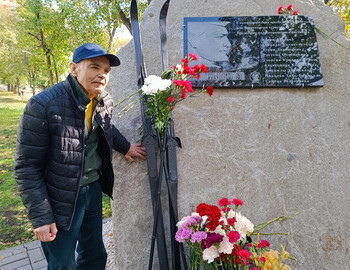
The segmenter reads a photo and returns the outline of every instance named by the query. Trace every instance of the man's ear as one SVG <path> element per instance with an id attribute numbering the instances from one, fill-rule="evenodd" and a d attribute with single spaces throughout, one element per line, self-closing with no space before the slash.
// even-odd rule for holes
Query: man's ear
<path id="1" fill-rule="evenodd" d="M 70 63 L 70 68 L 71 74 L 75 77 L 77 77 L 77 64 L 73 62 Z"/>

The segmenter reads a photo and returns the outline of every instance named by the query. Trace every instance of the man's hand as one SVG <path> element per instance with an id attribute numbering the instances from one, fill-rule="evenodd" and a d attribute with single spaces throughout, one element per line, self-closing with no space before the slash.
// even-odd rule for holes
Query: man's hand
<path id="1" fill-rule="evenodd" d="M 125 156 L 128 161 L 133 162 L 135 161 L 134 157 L 138 157 L 145 160 L 146 158 L 146 154 L 145 147 L 142 147 L 141 144 L 131 144 L 130 148 L 126 155 Z"/>
<path id="2" fill-rule="evenodd" d="M 42 226 L 37 228 L 33 230 L 35 235 L 37 239 L 43 242 L 49 242 L 53 241 L 56 237 L 57 231 L 56 223 L 50 223 L 52 224 Z"/>

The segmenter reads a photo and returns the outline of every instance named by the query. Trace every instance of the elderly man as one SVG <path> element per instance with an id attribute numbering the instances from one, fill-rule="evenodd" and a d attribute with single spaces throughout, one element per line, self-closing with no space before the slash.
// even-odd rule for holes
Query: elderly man
<path id="1" fill-rule="evenodd" d="M 29 218 L 33 225 L 36 237 L 42 241 L 42 247 L 48 262 L 48 269 L 87 269 L 100 270 L 105 269 L 107 255 L 103 244 L 102 233 L 102 191 L 112 198 L 114 178 L 111 160 L 112 156 L 112 149 L 119 151 L 131 162 L 137 157 L 145 159 L 145 149 L 138 144 L 130 144 L 112 123 L 113 102 L 111 96 L 104 91 L 109 79 L 111 66 L 117 66 L 121 63 L 115 55 L 109 54 L 98 45 L 89 43 L 81 46 L 75 50 L 70 67 L 71 71 L 66 80 L 49 88 L 30 99 L 21 118 L 18 134 L 15 162 L 15 176 L 23 202 L 29 213 Z M 79 255 L 75 262 L 75 249 Z"/>

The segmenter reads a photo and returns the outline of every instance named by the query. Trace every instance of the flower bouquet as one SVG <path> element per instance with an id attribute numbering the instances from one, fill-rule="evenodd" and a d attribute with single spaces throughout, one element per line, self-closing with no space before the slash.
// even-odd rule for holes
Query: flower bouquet
<path id="1" fill-rule="evenodd" d="M 146 111 L 147 117 L 151 119 L 155 129 L 162 137 L 168 125 L 172 110 L 175 108 L 176 104 L 183 100 L 188 96 L 192 97 L 199 93 L 204 92 L 208 93 L 211 97 L 213 93 L 213 86 L 203 87 L 200 89 L 193 89 L 190 79 L 199 79 L 201 73 L 207 73 L 208 71 L 207 67 L 203 64 L 199 65 L 190 66 L 190 62 L 197 61 L 198 59 L 197 55 L 191 53 L 182 59 L 182 64 L 177 64 L 171 69 L 164 72 L 161 76 L 151 75 L 145 78 L 144 84 L 141 89 L 127 97 L 115 106 L 117 106 L 126 100 L 129 99 L 136 94 L 140 95 L 138 99 L 128 104 L 117 113 L 121 116 L 130 109 L 141 99 L 145 97 Z"/>
<path id="2" fill-rule="evenodd" d="M 270 243 L 265 240 L 259 240 L 259 231 L 273 222 L 287 219 L 300 213 L 300 212 L 288 217 L 280 217 L 271 221 L 254 227 L 253 223 L 239 212 L 237 212 L 238 208 L 243 205 L 242 201 L 238 199 L 229 200 L 224 198 L 219 201 L 220 209 L 218 206 L 201 203 L 196 207 L 196 212 L 189 216 L 182 218 L 177 224 L 178 230 L 175 236 L 176 241 L 187 244 L 189 248 L 189 264 L 190 270 L 198 270 L 202 265 L 204 269 L 267 270 L 273 269 L 278 270 L 287 270 L 291 268 L 287 265 L 283 261 L 289 257 L 289 253 L 284 250 L 283 245 L 280 253 L 275 250 L 269 249 Z M 255 243 L 251 239 L 251 235 L 258 235 Z M 228 206 L 234 205 L 233 210 Z"/>

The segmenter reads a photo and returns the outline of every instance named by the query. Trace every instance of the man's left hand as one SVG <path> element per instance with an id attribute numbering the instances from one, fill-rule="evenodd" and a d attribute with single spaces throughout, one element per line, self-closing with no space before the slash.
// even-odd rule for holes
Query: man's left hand
<path id="1" fill-rule="evenodd" d="M 141 144 L 131 144 L 129 150 L 125 156 L 128 161 L 133 162 L 135 161 L 135 157 L 138 157 L 145 160 L 146 158 L 146 154 L 145 147 L 142 147 Z"/>

